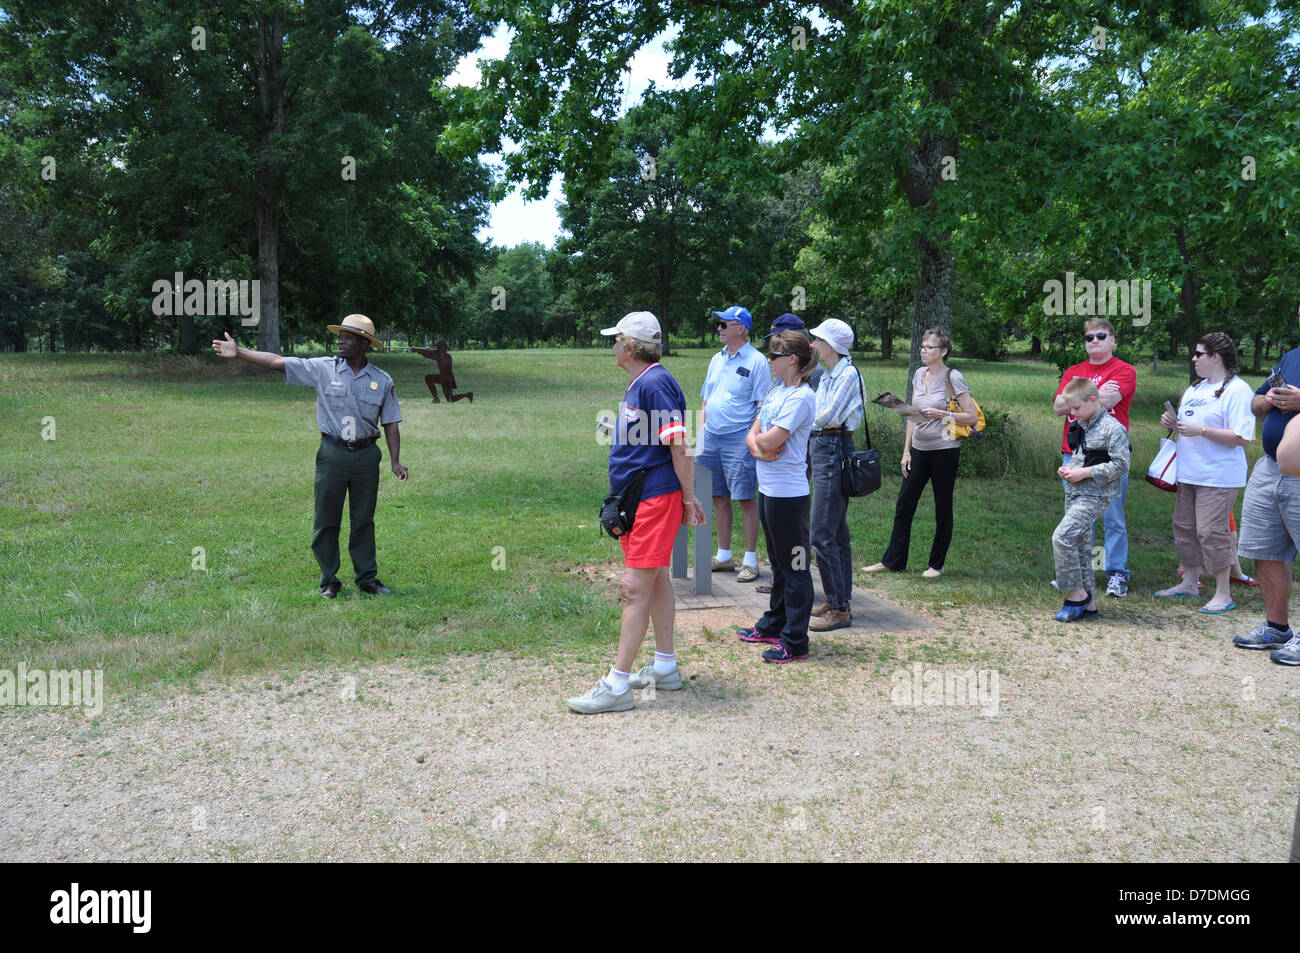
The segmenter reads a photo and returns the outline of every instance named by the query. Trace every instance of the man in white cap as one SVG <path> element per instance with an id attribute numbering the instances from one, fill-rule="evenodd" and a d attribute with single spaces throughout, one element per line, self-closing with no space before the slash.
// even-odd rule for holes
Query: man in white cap
<path id="1" fill-rule="evenodd" d="M 810 631 L 822 632 L 851 626 L 852 559 L 847 514 L 849 499 L 842 492 L 841 462 L 854 450 L 853 435 L 862 418 L 864 391 L 860 374 L 849 357 L 855 334 L 846 322 L 831 318 L 810 331 L 813 347 L 826 370 L 816 393 L 816 410 L 809 445 L 813 484 L 811 527 L 811 544 L 816 557 L 825 600 L 809 627 Z"/>
<path id="2" fill-rule="evenodd" d="M 772 383 L 768 359 L 746 340 L 754 322 L 748 309 L 735 305 L 721 312 L 713 311 L 722 349 L 710 361 L 701 393 L 704 422 L 696 448 L 695 461 L 712 472 L 712 492 L 719 549 L 712 562 L 712 571 L 731 571 L 737 567 L 731 549 L 733 521 L 732 499 L 740 503 L 745 550 L 736 581 L 746 583 L 759 578 L 756 549 L 760 525 L 757 491 L 756 463 L 745 442 L 759 406 Z"/>
<path id="3" fill-rule="evenodd" d="M 317 391 L 317 413 L 321 442 L 316 458 L 315 487 L 315 522 L 311 546 L 320 568 L 320 596 L 335 599 L 341 586 L 337 574 L 340 564 L 339 538 L 344 500 L 348 497 L 350 529 L 349 548 L 357 588 L 366 594 L 386 594 L 392 591 L 377 578 L 374 519 L 382 455 L 376 444 L 382 426 L 391 459 L 391 470 L 401 480 L 408 479 L 408 470 L 399 463 L 401 414 L 391 376 L 369 363 L 365 354 L 370 346 L 384 347 L 369 317 L 351 313 L 340 324 L 327 327 L 339 337 L 337 356 L 305 359 L 239 348 L 229 333 L 212 343 L 213 351 L 223 358 L 237 358 L 275 371 L 284 370 L 287 384 L 312 387 Z"/>
<path id="4" fill-rule="evenodd" d="M 632 378 L 610 430 L 611 446 L 608 465 L 611 493 L 619 493 L 644 470 L 644 482 L 632 527 L 619 538 L 626 559 L 619 594 L 623 605 L 619 642 L 614 666 L 586 694 L 568 699 L 570 709 L 585 714 L 626 711 L 635 707 L 631 689 L 679 690 L 684 686 L 674 650 L 673 629 L 676 602 L 669 573 L 673 543 L 682 525 L 702 525 L 706 515 L 694 492 L 694 463 L 686 448 L 685 397 L 676 380 L 660 363 L 662 337 L 659 323 L 651 312 L 632 312 L 601 334 L 614 337 L 615 362 Z M 653 661 L 634 673 L 631 668 L 653 620 L 656 650 Z"/>

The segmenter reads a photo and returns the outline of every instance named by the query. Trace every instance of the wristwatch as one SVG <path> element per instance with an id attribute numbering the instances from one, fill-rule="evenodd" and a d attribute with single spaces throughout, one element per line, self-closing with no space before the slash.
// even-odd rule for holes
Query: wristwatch
<path id="1" fill-rule="evenodd" d="M 1208 428 L 1203 423 L 1202 428 L 1202 436 L 1204 437 L 1206 436 L 1208 432 Z"/>

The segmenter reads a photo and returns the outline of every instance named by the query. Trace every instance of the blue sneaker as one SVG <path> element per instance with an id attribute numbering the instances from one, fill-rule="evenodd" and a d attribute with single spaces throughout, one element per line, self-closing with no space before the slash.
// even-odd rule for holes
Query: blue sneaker
<path id="1" fill-rule="evenodd" d="M 1276 649 L 1286 645 L 1293 640 L 1295 634 L 1289 626 L 1284 632 L 1271 626 L 1266 621 L 1250 632 L 1236 636 L 1232 642 L 1235 646 L 1247 649 Z"/>
<path id="2" fill-rule="evenodd" d="M 1270 658 L 1275 662 L 1288 665 L 1300 665 L 1300 635 L 1290 639 L 1283 648 L 1270 653 Z"/>

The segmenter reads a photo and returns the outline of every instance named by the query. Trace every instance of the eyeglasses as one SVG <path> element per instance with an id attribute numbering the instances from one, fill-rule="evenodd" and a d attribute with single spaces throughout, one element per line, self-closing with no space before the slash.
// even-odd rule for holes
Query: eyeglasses
<path id="1" fill-rule="evenodd" d="M 923 344 L 919 346 L 919 350 L 923 350 L 924 351 L 929 350 L 940 349 L 941 345 L 935 345 Z"/>
<path id="2" fill-rule="evenodd" d="M 1108 336 L 1108 332 L 1099 332 L 1086 334 L 1084 336 L 1085 341 L 1090 343 L 1095 340 L 1100 341 L 1106 340 Z"/>
<path id="3" fill-rule="evenodd" d="M 1198 350 L 1194 352 L 1194 359 L 1204 357 L 1209 357 L 1211 353 Z"/>
<path id="4" fill-rule="evenodd" d="M 769 361 L 773 361 L 782 357 L 791 356 L 793 352 L 770 352 L 768 356 Z"/>

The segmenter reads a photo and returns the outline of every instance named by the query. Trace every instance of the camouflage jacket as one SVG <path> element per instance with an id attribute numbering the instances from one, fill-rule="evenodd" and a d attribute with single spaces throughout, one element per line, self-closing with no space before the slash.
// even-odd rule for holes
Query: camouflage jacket
<path id="1" fill-rule="evenodd" d="M 1118 490 L 1118 482 L 1130 467 L 1130 444 L 1128 431 L 1108 412 L 1101 412 L 1085 422 L 1081 421 L 1084 433 L 1079 446 L 1073 452 L 1069 466 L 1074 467 L 1090 466 L 1093 481 L 1100 487 Z M 1088 464 L 1087 458 L 1101 454 L 1110 456 L 1107 462 Z M 1073 485 L 1080 488 L 1089 486 L 1088 480 Z"/>

